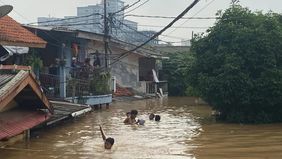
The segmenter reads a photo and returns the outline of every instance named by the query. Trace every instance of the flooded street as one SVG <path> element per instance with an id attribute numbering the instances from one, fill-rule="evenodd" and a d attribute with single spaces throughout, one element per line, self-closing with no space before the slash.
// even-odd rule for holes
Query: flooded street
<path id="1" fill-rule="evenodd" d="M 67 159 L 91 159 L 95 158 L 112 159 L 144 159 L 148 158 L 159 159 L 224 159 L 228 158 L 257 159 L 266 159 L 281 158 L 282 154 L 282 124 L 265 125 L 251 126 L 235 124 L 227 124 L 215 123 L 214 119 L 210 116 L 211 110 L 208 106 L 200 105 L 195 105 L 195 98 L 181 97 L 178 98 L 171 97 L 161 100 L 157 99 L 123 102 L 118 102 L 111 104 L 111 108 L 107 110 L 97 111 L 91 113 L 74 121 L 73 121 L 40 131 L 37 138 L 32 138 L 29 142 L 23 143 L 19 143 L 9 147 L 0 149 L 0 158 L 3 159 Z M 138 118 L 146 120 L 145 126 L 129 125 L 124 125 L 123 121 L 126 117 L 125 113 L 132 109 L 136 109 L 139 111 Z M 98 124 L 102 125 L 107 136 L 115 138 L 115 143 L 112 150 L 105 150 L 99 129 Z M 148 119 L 149 113 L 153 113 L 161 115 L 161 122 L 149 121 Z"/>

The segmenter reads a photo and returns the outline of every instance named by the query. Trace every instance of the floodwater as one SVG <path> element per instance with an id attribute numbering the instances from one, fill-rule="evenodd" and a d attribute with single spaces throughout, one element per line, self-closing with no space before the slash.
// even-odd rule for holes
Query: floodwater
<path id="1" fill-rule="evenodd" d="M 170 97 L 166 99 L 156 99 L 113 103 L 110 109 L 92 112 L 83 117 L 38 132 L 38 137 L 32 139 L 28 142 L 20 143 L 4 148 L 0 148 L 0 159 L 94 159 L 98 158 L 105 159 L 209 159 L 274 159 L 282 158 L 282 124 L 262 125 L 250 125 L 230 124 L 216 123 L 211 115 L 211 110 L 208 106 L 195 104 L 195 98 L 181 97 L 176 98 Z M 123 121 L 125 117 L 125 113 L 136 108 L 139 112 L 138 118 L 147 120 L 144 126 L 130 125 L 124 125 Z M 112 150 L 105 150 L 99 129 L 98 124 L 102 124 L 106 135 L 115 138 L 115 143 Z M 161 115 L 161 122 L 148 121 L 148 115 L 152 112 Z"/>

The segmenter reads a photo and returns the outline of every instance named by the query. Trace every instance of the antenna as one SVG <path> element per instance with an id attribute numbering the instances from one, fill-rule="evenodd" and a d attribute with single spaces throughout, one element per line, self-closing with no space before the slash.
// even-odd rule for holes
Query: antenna
<path id="1" fill-rule="evenodd" d="M 0 18 L 8 14 L 13 10 L 13 6 L 9 5 L 2 5 L 4 6 L 0 6 Z"/>

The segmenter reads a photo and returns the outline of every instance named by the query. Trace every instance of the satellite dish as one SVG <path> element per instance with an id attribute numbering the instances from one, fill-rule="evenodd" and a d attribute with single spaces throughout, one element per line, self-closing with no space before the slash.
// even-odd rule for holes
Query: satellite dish
<path id="1" fill-rule="evenodd" d="M 0 6 L 0 18 L 8 14 L 12 11 L 13 7 L 14 6 L 8 5 L 2 5 L 4 6 Z"/>

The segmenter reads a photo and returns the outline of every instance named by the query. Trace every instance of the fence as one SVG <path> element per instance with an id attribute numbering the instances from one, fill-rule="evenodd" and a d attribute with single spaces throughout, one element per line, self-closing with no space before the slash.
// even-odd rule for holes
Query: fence
<path id="1" fill-rule="evenodd" d="M 88 77 L 85 76 L 81 79 L 72 77 L 68 77 L 65 82 L 66 86 L 66 97 L 79 97 L 93 95 L 99 95 L 108 94 L 109 92 L 108 88 L 109 86 L 109 79 L 103 78 L 98 78 L 102 75 L 99 73 L 95 73 L 97 74 L 88 74 Z M 60 77 L 56 75 L 46 74 L 40 74 L 39 78 L 44 91 L 48 98 L 59 98 L 60 96 Z"/>
<path id="2" fill-rule="evenodd" d="M 60 86 L 60 81 L 59 76 L 48 74 L 40 74 L 39 79 L 41 83 L 41 85 L 47 97 L 55 98 L 59 98 L 60 92 L 59 90 Z"/>

